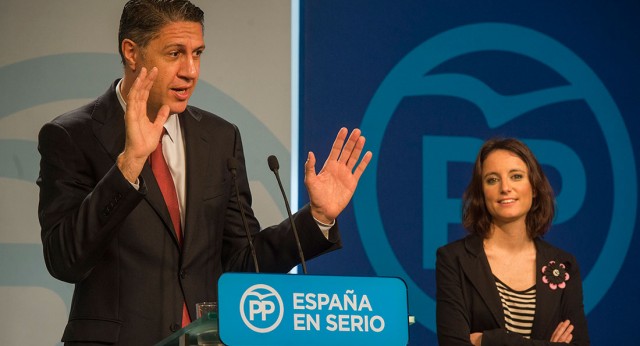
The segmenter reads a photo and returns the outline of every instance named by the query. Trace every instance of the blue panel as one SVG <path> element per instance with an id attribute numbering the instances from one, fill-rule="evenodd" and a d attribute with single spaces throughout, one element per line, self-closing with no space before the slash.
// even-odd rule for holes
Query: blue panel
<path id="1" fill-rule="evenodd" d="M 584 288 L 584 300 L 593 344 L 622 344 L 632 339 L 636 313 L 640 306 L 635 265 L 640 260 L 638 236 L 638 162 L 640 158 L 640 88 L 637 61 L 640 56 L 639 25 L 640 5 L 637 1 L 532 2 L 486 1 L 481 2 L 425 1 L 308 0 L 301 3 L 300 154 L 312 150 L 320 158 L 326 157 L 332 138 L 340 126 L 361 127 L 374 157 L 350 205 L 339 219 L 345 249 L 309 262 L 309 272 L 323 274 L 400 276 L 409 287 L 409 311 L 417 317 L 417 324 L 410 328 L 410 345 L 435 344 L 435 249 L 466 234 L 459 223 L 461 195 L 469 180 L 472 162 L 482 141 L 493 136 L 517 137 L 526 141 L 538 157 L 557 195 L 558 208 L 554 225 L 544 239 L 576 255 L 581 266 Z M 304 192 L 300 197 L 301 204 L 308 200 Z"/>
<path id="2" fill-rule="evenodd" d="M 376 344 L 405 346 L 408 340 L 407 288 L 402 280 L 396 278 L 269 274 L 227 273 L 219 279 L 219 296 L 224 298 L 219 301 L 219 327 L 221 340 L 229 345 L 370 345 Z"/>

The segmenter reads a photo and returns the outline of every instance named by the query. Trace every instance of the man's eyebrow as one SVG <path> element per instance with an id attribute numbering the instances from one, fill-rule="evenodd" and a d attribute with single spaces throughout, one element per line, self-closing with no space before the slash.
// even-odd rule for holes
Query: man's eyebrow
<path id="1" fill-rule="evenodd" d="M 185 48 L 185 46 L 184 44 L 176 43 L 169 43 L 164 46 L 163 49 L 178 48 Z"/>
<path id="2" fill-rule="evenodd" d="M 172 48 L 185 49 L 186 47 L 186 45 L 179 43 L 171 43 L 166 45 L 165 45 L 163 49 L 168 49 Z M 202 45 L 197 47 L 193 50 L 203 50 L 205 49 L 205 45 L 204 44 Z"/>

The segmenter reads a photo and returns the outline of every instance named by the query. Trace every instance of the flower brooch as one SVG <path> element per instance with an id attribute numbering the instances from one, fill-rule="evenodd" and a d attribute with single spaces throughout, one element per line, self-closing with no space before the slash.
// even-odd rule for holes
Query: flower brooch
<path id="1" fill-rule="evenodd" d="M 569 273 L 566 270 L 566 266 L 562 263 L 558 263 L 554 261 L 550 261 L 548 264 L 542 267 L 542 274 L 543 272 L 542 281 L 549 286 L 552 290 L 556 290 L 558 287 L 562 289 L 566 288 L 566 281 L 568 281 L 570 277 Z"/>

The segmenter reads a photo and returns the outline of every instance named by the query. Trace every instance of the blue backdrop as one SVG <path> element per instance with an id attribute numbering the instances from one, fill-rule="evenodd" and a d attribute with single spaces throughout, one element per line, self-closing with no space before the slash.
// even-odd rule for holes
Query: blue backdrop
<path id="1" fill-rule="evenodd" d="M 639 60 L 640 56 L 640 2 L 632 1 L 603 2 L 599 1 L 477 2 L 417 0 L 413 1 L 301 0 L 300 161 L 305 162 L 307 150 L 314 150 L 318 157 L 325 157 L 338 127 L 362 128 L 375 157 L 361 181 L 353 202 L 339 218 L 345 249 L 309 262 L 309 272 L 317 274 L 402 276 L 409 288 L 409 310 L 419 322 L 410 328 L 410 345 L 435 345 L 435 249 L 466 234 L 459 224 L 461 195 L 469 179 L 471 164 L 483 140 L 493 136 L 514 136 L 527 141 L 541 162 L 557 194 L 558 212 L 547 240 L 577 256 L 581 266 L 590 333 L 593 345 L 623 344 L 633 339 L 640 302 L 636 265 L 640 256 L 637 215 L 640 112 Z M 307 201 L 307 195 L 300 195 L 300 204 Z"/>

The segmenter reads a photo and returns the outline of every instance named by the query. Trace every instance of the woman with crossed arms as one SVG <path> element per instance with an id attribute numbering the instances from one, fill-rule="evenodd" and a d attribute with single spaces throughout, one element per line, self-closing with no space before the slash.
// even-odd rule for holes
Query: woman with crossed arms
<path id="1" fill-rule="evenodd" d="M 438 249 L 436 268 L 437 296 L 437 332 L 440 345 L 549 345 L 565 343 L 575 345 L 590 345 L 583 305 L 582 285 L 578 264 L 574 256 L 540 239 L 551 225 L 554 214 L 554 193 L 537 160 L 525 144 L 515 139 L 493 139 L 484 143 L 477 157 L 470 182 L 463 196 L 462 223 L 470 235 Z"/>

